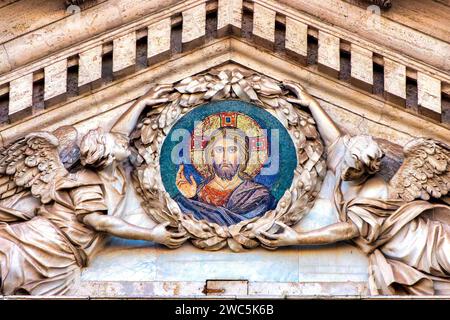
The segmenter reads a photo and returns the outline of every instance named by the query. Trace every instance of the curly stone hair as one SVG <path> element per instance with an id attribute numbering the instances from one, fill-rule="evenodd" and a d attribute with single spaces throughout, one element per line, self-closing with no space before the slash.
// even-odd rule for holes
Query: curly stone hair
<path id="1" fill-rule="evenodd" d="M 91 166 L 99 169 L 104 168 L 110 165 L 115 159 L 113 152 L 113 148 L 116 143 L 115 139 L 121 140 L 125 140 L 128 144 L 128 139 L 120 134 L 110 133 L 105 133 L 101 128 L 97 128 L 89 131 L 83 138 L 80 145 L 81 163 L 85 166 Z"/>
<path id="2" fill-rule="evenodd" d="M 346 150 L 344 156 L 344 168 L 341 174 L 341 178 L 345 181 L 357 180 L 365 176 L 373 175 L 379 171 L 381 160 L 384 156 L 383 152 L 376 141 L 369 135 L 359 135 L 352 137 L 345 137 L 344 143 L 346 147 Z"/>

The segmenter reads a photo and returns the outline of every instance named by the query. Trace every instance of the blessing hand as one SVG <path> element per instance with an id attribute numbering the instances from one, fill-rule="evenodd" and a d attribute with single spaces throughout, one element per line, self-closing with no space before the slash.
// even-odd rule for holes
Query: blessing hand
<path id="1" fill-rule="evenodd" d="M 190 176 L 189 181 L 186 178 L 184 172 L 184 166 L 185 165 L 181 164 L 177 173 L 176 180 L 176 185 L 179 190 L 181 194 L 187 198 L 192 198 L 196 195 L 197 191 L 197 184 L 193 176 Z"/>
<path id="2" fill-rule="evenodd" d="M 294 245 L 298 244 L 298 233 L 293 229 L 281 222 L 275 222 L 280 228 L 281 232 L 277 233 L 271 233 L 263 231 L 259 231 L 256 236 L 260 241 L 264 245 L 269 248 L 273 248 L 274 249 L 281 246 L 285 246 Z"/>

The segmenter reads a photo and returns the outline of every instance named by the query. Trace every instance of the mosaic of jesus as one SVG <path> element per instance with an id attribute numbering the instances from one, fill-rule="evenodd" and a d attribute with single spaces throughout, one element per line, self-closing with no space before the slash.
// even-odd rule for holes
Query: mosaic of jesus
<path id="1" fill-rule="evenodd" d="M 182 212 L 201 220 L 205 220 L 224 226 L 230 226 L 241 221 L 258 217 L 275 208 L 280 198 L 291 183 L 296 163 L 295 148 L 287 131 L 275 117 L 266 111 L 251 104 L 238 101 L 222 101 L 198 107 L 181 118 L 171 130 L 162 146 L 160 163 L 163 183 L 166 189 L 179 206 Z"/>

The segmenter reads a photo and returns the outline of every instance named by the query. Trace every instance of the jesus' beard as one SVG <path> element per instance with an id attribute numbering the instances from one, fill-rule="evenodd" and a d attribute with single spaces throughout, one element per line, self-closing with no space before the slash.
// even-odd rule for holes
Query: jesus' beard
<path id="1" fill-rule="evenodd" d="M 226 165 L 225 167 L 223 163 L 218 164 L 214 162 L 213 165 L 214 171 L 216 175 L 222 179 L 226 180 L 231 181 L 233 178 L 237 173 L 240 166 L 238 163 L 233 163 L 235 164 L 230 163 Z"/>

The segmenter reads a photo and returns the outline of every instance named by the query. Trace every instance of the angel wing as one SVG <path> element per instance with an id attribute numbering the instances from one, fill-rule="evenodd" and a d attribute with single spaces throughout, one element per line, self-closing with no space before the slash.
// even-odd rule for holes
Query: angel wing
<path id="1" fill-rule="evenodd" d="M 394 197 L 403 199 L 405 201 L 412 201 L 416 199 L 429 200 L 430 197 L 439 198 L 447 202 L 449 200 L 444 198 L 450 189 L 450 147 L 444 143 L 431 139 L 419 138 L 413 140 L 405 145 L 403 149 L 404 157 L 403 163 L 397 172 L 392 178 L 389 183 Z"/>
<path id="2" fill-rule="evenodd" d="M 58 138 L 54 135 L 48 132 L 34 132 L 14 142 L 0 150 L 0 201 L 29 189 L 34 197 L 40 198 L 42 203 L 47 203 L 52 200 L 51 195 L 56 178 L 67 175 L 68 173 L 60 159 L 58 150 L 59 142 Z"/>

